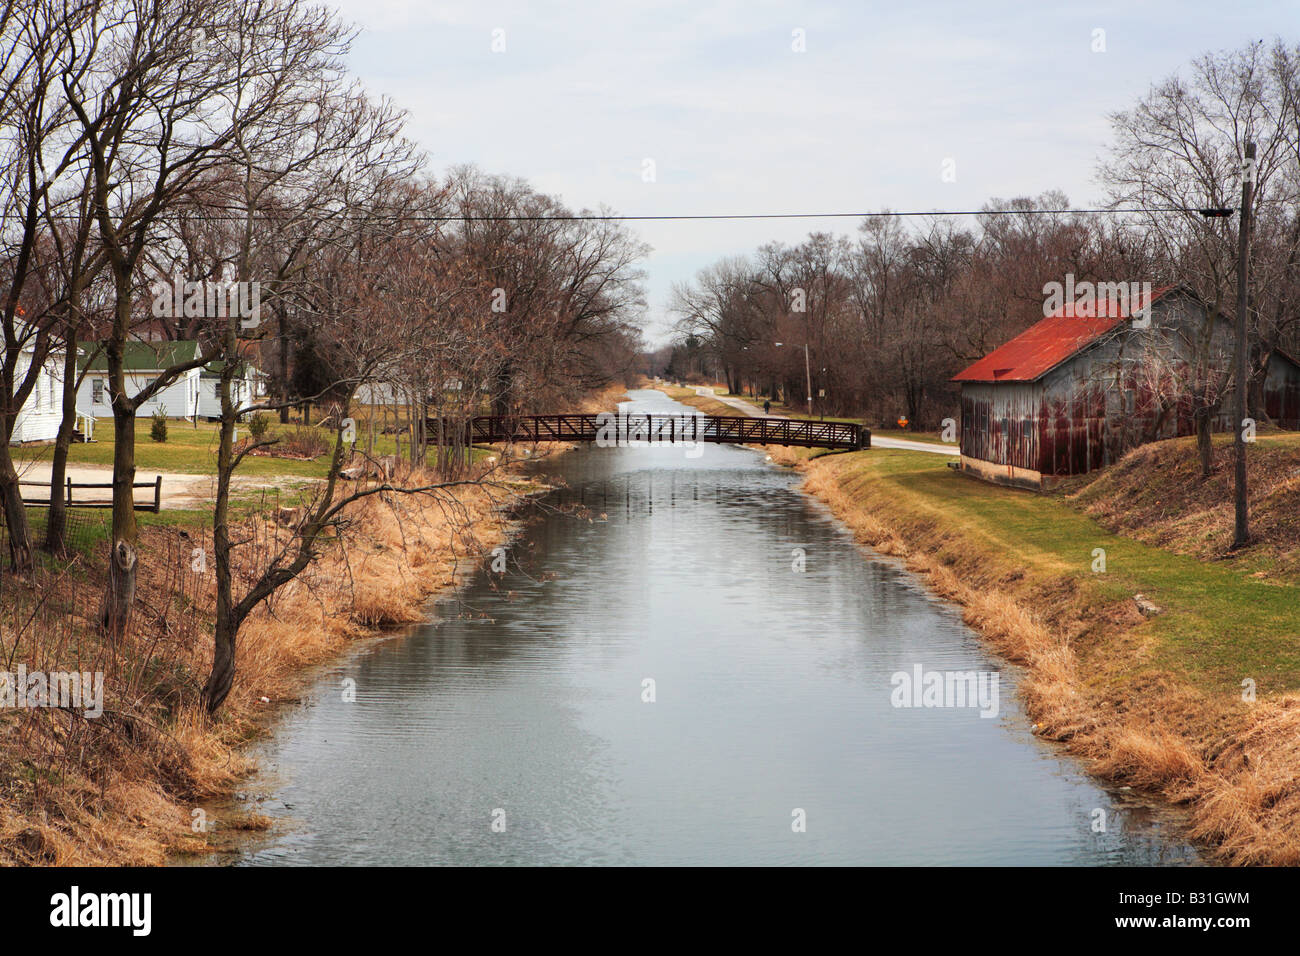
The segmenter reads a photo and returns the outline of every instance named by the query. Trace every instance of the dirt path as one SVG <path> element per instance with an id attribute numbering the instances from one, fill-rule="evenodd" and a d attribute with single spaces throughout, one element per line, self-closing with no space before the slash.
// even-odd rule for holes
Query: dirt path
<path id="1" fill-rule="evenodd" d="M 173 509 L 193 509 L 211 504 L 215 500 L 216 476 L 211 475 L 174 473 L 142 469 L 137 471 L 135 480 L 137 484 L 153 483 L 160 475 L 162 479 L 161 507 Z M 280 489 L 314 480 L 293 476 L 258 476 L 233 478 L 232 489 L 236 495 L 267 489 Z M 44 500 L 47 496 L 51 469 L 49 462 L 30 462 L 19 465 L 20 479 L 24 482 L 41 482 L 46 486 L 25 485 L 21 489 L 25 498 Z M 112 466 L 76 464 L 67 466 L 67 477 L 74 483 L 109 483 L 112 479 Z M 103 501 L 111 499 L 111 489 L 74 489 L 73 504 L 89 500 Z M 136 488 L 137 502 L 152 500 L 153 490 L 144 488 Z"/>

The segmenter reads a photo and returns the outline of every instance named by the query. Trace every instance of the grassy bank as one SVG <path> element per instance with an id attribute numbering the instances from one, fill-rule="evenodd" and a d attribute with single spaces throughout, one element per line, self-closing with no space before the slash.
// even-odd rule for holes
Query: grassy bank
<path id="1" fill-rule="evenodd" d="M 159 864 L 171 853 L 209 853 L 231 830 L 259 828 L 265 821 L 235 818 L 196 831 L 193 812 L 200 803 L 230 791 L 251 768 L 242 746 L 261 734 L 274 705 L 300 694 L 308 667 L 333 657 L 352 642 L 422 618 L 428 600 L 472 571 L 505 534 L 505 518 L 494 509 L 513 491 L 528 489 L 506 477 L 504 484 L 435 496 L 375 496 L 349 510 L 347 538 L 328 541 L 315 565 L 254 612 L 240 634 L 238 677 L 219 719 L 207 720 L 198 708 L 198 693 L 212 660 L 213 574 L 194 571 L 194 548 L 211 555 L 211 539 L 200 530 L 175 524 L 144 527 L 136 617 L 122 646 L 108 647 L 95 632 L 92 621 L 105 572 L 93 555 L 80 557 L 65 567 L 44 566 L 28 579 L 4 581 L 0 641 L 10 672 L 22 663 L 29 672 L 73 669 L 104 672 L 104 714 L 92 720 L 73 710 L 0 709 L 0 862 L 11 864 Z M 289 533 L 263 514 L 244 518 L 236 532 L 251 539 L 239 577 L 253 570 Z"/>
<path id="2" fill-rule="evenodd" d="M 882 553 L 900 557 L 940 595 L 962 606 L 964 619 L 1004 658 L 1026 667 L 1021 692 L 1036 733 L 1061 743 L 1101 779 L 1140 789 L 1188 809 L 1194 837 L 1223 863 L 1300 865 L 1300 434 L 1264 433 L 1248 449 L 1254 544 L 1238 553 L 1227 550 L 1232 536 L 1230 440 L 1215 438 L 1216 474 L 1201 481 L 1193 439 L 1179 439 L 1141 447 L 1110 468 L 1070 480 L 1049 495 L 991 485 L 948 469 L 946 460 L 926 453 L 888 449 L 846 454 L 767 446 L 774 461 L 803 469 L 805 489 L 823 499 L 863 542 Z M 665 388 L 670 396 L 713 414 L 720 402 Z"/>
<path id="3" fill-rule="evenodd" d="M 1195 534 L 1184 535 L 1182 549 L 1156 546 L 1182 519 L 1181 499 L 1214 494 L 1181 473 L 1195 455 L 1191 441 L 1163 442 L 1151 466 L 1151 449 L 1054 497 L 993 486 L 958 474 L 930 454 L 883 450 L 824 457 L 804 464 L 807 489 L 822 498 L 874 550 L 903 557 L 939 594 L 962 605 L 965 618 L 1001 655 L 1027 668 L 1021 692 L 1039 734 L 1061 742 L 1104 779 L 1141 788 L 1189 809 L 1195 837 L 1229 863 L 1300 864 L 1300 601 L 1300 583 L 1277 570 L 1295 555 L 1275 540 L 1232 562 L 1190 546 Z M 1121 478 L 1163 505 L 1164 522 L 1149 514 L 1127 527 L 1114 516 L 1127 511 L 1113 484 Z M 1299 470 L 1300 442 L 1288 435 L 1251 451 L 1263 471 Z M 1294 517 L 1274 513 L 1296 486 L 1260 481 L 1256 499 L 1257 525 L 1262 529 Z M 1134 599 L 1139 594 L 1157 610 L 1149 617 Z M 1243 681 L 1254 688 L 1256 700 L 1245 700 Z"/>
<path id="4" fill-rule="evenodd" d="M 216 473 L 219 430 L 219 423 L 203 421 L 195 423 L 169 419 L 166 442 L 155 442 L 150 439 L 150 420 L 142 417 L 136 424 L 136 467 L 138 472 L 171 472 L 181 474 L 211 475 Z M 328 456 L 324 454 L 309 460 L 265 454 L 246 457 L 237 472 L 241 478 L 281 477 L 324 478 L 328 469 Z M 67 464 L 111 469 L 114 455 L 114 435 L 112 419 L 99 419 L 94 442 L 71 444 Z M 329 446 L 334 442 L 334 429 L 316 426 L 282 425 L 277 422 L 269 427 L 267 438 L 279 438 L 285 442 L 304 436 Z M 54 451 L 51 443 L 15 447 L 14 456 L 18 464 L 49 462 Z M 376 431 L 373 442 L 374 456 L 394 455 L 398 449 L 396 436 Z M 357 417 L 357 448 L 363 450 L 370 447 L 366 418 Z M 240 424 L 236 433 L 241 440 L 249 436 L 248 425 Z M 401 446 L 404 451 L 410 447 L 405 438 Z"/>
<path id="5" fill-rule="evenodd" d="M 703 413 L 708 415 L 735 416 L 741 415 L 736 409 L 714 398 L 703 397 L 697 394 L 694 388 L 668 385 L 653 386 L 674 400 L 698 409 Z"/>
<path id="6" fill-rule="evenodd" d="M 214 606 L 210 508 L 141 514 L 140 573 L 133 621 L 121 646 L 107 646 L 93 623 L 106 575 L 102 525 L 69 560 L 56 562 L 42 554 L 36 572 L 20 578 L 0 572 L 0 670 L 103 672 L 104 714 L 89 719 L 78 709 L 0 708 L 0 865 L 156 865 L 176 854 L 206 854 L 228 847 L 230 834 L 266 827 L 264 817 L 236 814 L 197 828 L 195 812 L 204 804 L 228 796 L 253 768 L 245 745 L 264 734 L 277 704 L 296 699 L 310 682 L 313 666 L 330 660 L 354 643 L 424 619 L 429 600 L 459 585 L 508 534 L 508 505 L 542 487 L 511 472 L 499 447 L 474 449 L 474 470 L 484 483 L 421 495 L 383 493 L 352 505 L 344 515 L 346 532 L 321 541 L 317 562 L 253 612 L 240 633 L 237 676 L 231 693 L 215 721 L 202 715 L 197 698 L 211 665 Z M 239 495 L 231 511 L 233 537 L 244 542 L 234 574 L 242 589 L 278 548 L 291 544 L 290 532 L 273 518 L 281 506 L 297 504 L 326 471 L 325 458 L 298 462 L 275 458 L 249 458 L 238 474 L 268 477 L 269 486 Z M 167 444 L 152 443 L 146 426 L 137 431 L 137 467 L 209 475 L 215 467 L 215 426 L 171 424 Z M 102 464 L 112 460 L 111 432 L 98 444 L 73 446 L 73 463 Z M 609 410 L 625 394 L 618 384 L 578 401 L 581 410 Z M 416 486 L 432 480 L 432 474 L 401 472 L 395 481 Z M 394 452 L 392 436 L 376 436 L 376 454 Z M 37 446 L 20 450 L 28 460 L 50 452 Z M 534 458 L 560 448 L 516 449 Z"/>

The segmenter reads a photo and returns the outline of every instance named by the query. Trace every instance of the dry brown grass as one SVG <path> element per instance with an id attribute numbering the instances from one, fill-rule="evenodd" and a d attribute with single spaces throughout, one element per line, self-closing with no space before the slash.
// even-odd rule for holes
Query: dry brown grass
<path id="1" fill-rule="evenodd" d="M 714 398 L 703 397 L 698 395 L 693 387 L 680 387 L 668 385 L 661 385 L 655 387 L 675 401 L 685 404 L 698 409 L 706 415 L 729 416 L 734 417 L 742 415 L 740 411 Z"/>
<path id="2" fill-rule="evenodd" d="M 1288 695 L 1259 702 L 1253 709 L 1186 685 L 1151 666 L 1148 639 L 1137 629 L 1143 620 L 1132 604 L 1085 593 L 1070 576 L 1054 573 L 1046 561 L 1031 570 L 1009 558 L 1016 550 L 947 512 L 900 501 L 832 457 L 811 461 L 809 450 L 768 445 L 764 451 L 777 463 L 806 469 L 805 489 L 826 501 L 863 541 L 881 553 L 900 557 L 940 595 L 963 607 L 963 618 L 1002 656 L 1026 668 L 1020 690 L 1038 734 L 1060 742 L 1086 761 L 1098 777 L 1137 787 L 1189 807 L 1194 835 L 1229 863 L 1300 864 L 1300 700 Z M 1221 438 L 1216 449 L 1217 474 L 1208 481 L 1197 480 L 1194 442 L 1187 440 L 1139 447 L 1115 467 L 1069 483 L 1061 492 L 1107 527 L 1169 550 L 1209 558 L 1223 556 L 1232 537 L 1229 443 Z M 1300 436 L 1272 433 L 1250 448 L 1252 527 L 1261 543 L 1252 548 L 1257 576 L 1300 580 Z M 713 414 L 725 414 L 718 402 L 664 388 L 671 396 Z"/>
<path id="3" fill-rule="evenodd" d="M 74 567 L 74 572 L 41 571 L 26 581 L 5 580 L 0 625 L 0 650 L 31 670 L 79 669 L 105 671 L 105 714 L 95 721 L 58 710 L 0 711 L 0 863 L 70 865 L 99 864 L 157 865 L 171 852 L 197 853 L 209 848 L 209 836 L 191 831 L 191 810 L 201 801 L 228 793 L 252 768 L 242 746 L 260 734 L 271 709 L 261 700 L 281 701 L 301 693 L 305 667 L 332 658 L 351 641 L 375 635 L 378 628 L 418 621 L 430 597 L 459 582 L 505 535 L 504 519 L 493 509 L 503 496 L 483 488 L 461 488 L 452 496 L 375 495 L 348 509 L 346 537 L 329 542 L 316 564 L 254 612 L 241 631 L 235 685 L 217 721 L 202 716 L 197 695 L 211 662 L 212 576 L 190 572 L 191 548 L 201 545 L 210 556 L 211 544 L 177 528 L 149 528 L 142 534 L 138 609 L 122 648 L 106 649 L 87 616 L 96 607 L 103 567 Z M 238 532 L 255 540 L 243 553 L 242 575 L 253 572 L 273 542 L 285 540 L 290 532 L 264 516 L 247 520 Z M 221 821 L 216 832 L 264 827 L 265 820 L 245 815 Z"/>
<path id="4" fill-rule="evenodd" d="M 1300 698 L 1280 694 L 1250 705 L 1189 686 L 1151 665 L 1141 614 L 1128 602 L 1107 601 L 1045 565 L 1026 561 L 979 529 L 942 518 L 913 501 L 906 502 L 841 459 L 832 457 L 806 464 L 805 489 L 823 499 L 861 540 L 881 553 L 899 557 L 938 594 L 961 605 L 964 619 L 1002 656 L 1026 668 L 1020 689 L 1037 734 L 1060 742 L 1102 779 L 1138 788 L 1189 809 L 1192 836 L 1225 862 L 1236 864 L 1300 864 Z"/>
<path id="5" fill-rule="evenodd" d="M 587 414 L 594 414 L 602 412 L 615 410 L 619 402 L 626 401 L 629 388 L 638 388 L 643 387 L 643 382 L 639 380 L 631 384 L 623 383 L 613 383 L 601 390 L 585 397 L 578 403 L 577 412 Z"/>
<path id="6" fill-rule="evenodd" d="M 1215 757 L 1213 772 L 1197 782 L 1191 794 L 1196 802 L 1193 820 L 1196 836 L 1218 845 L 1224 853 L 1237 862 L 1300 866 L 1300 789 L 1297 785 L 1297 770 L 1300 766 L 1300 699 L 1288 696 L 1258 702 L 1236 731 L 1224 739 Z"/>

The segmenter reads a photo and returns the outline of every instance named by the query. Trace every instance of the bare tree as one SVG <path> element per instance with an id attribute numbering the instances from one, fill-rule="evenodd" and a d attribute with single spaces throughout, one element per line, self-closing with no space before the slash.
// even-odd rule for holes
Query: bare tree
<path id="1" fill-rule="evenodd" d="M 1274 207 L 1294 202 L 1294 190 L 1285 186 L 1295 135 L 1293 54 L 1277 43 L 1272 59 L 1261 41 L 1237 50 L 1206 54 L 1193 61 L 1187 77 L 1174 76 L 1157 85 L 1131 109 L 1112 114 L 1113 143 L 1110 158 L 1099 168 L 1100 177 L 1115 203 L 1131 203 L 1145 209 L 1185 209 L 1182 214 L 1143 213 L 1143 228 L 1165 268 L 1194 290 L 1208 306 L 1195 357 L 1197 371 L 1189 377 L 1203 478 L 1213 471 L 1211 428 L 1232 383 L 1232 369 L 1217 367 L 1213 338 L 1219 316 L 1233 313 L 1237 237 L 1233 218 L 1204 218 L 1196 210 L 1235 206 L 1246 142 L 1259 143 L 1253 220 L 1264 222 L 1290 218 Z M 1260 322 L 1253 315 L 1249 324 L 1257 337 Z M 1255 276 L 1252 282 L 1251 299 L 1258 302 Z M 1286 258 L 1285 243 L 1275 252 Z M 1259 275 L 1268 276 L 1272 269 L 1266 265 Z"/>

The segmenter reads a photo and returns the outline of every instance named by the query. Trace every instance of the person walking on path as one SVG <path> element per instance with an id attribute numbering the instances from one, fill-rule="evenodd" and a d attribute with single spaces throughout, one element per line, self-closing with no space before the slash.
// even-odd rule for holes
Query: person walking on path
<path id="1" fill-rule="evenodd" d="M 771 405 L 770 400 L 765 400 L 763 406 L 763 410 L 765 415 L 770 414 L 770 409 Z"/>

